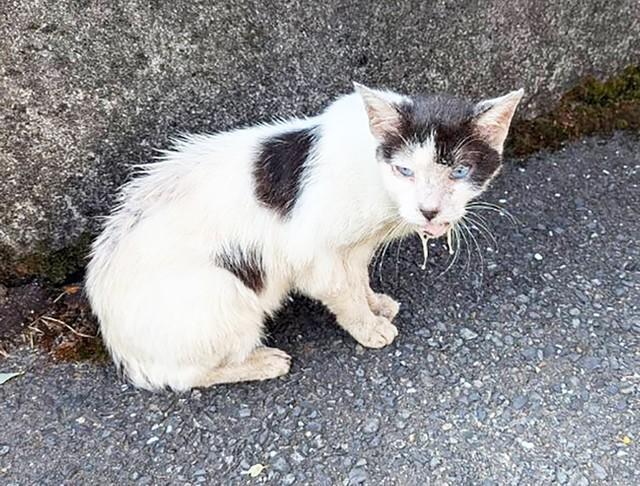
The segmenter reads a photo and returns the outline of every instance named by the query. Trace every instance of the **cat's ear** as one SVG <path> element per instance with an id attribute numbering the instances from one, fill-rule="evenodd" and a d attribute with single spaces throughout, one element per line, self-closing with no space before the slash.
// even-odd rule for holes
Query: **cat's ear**
<path id="1" fill-rule="evenodd" d="M 397 132 L 400 126 L 401 119 L 398 110 L 394 107 L 392 103 L 383 98 L 381 94 L 358 83 L 354 82 L 354 89 L 361 97 L 365 106 L 369 120 L 370 129 L 375 138 L 379 140 L 383 140 L 387 134 Z"/>
<path id="2" fill-rule="evenodd" d="M 524 93 L 524 89 L 519 89 L 501 97 L 482 101 L 475 106 L 474 115 L 474 121 L 478 134 L 494 149 L 502 154 L 505 139 L 506 139 L 513 115 Z"/>

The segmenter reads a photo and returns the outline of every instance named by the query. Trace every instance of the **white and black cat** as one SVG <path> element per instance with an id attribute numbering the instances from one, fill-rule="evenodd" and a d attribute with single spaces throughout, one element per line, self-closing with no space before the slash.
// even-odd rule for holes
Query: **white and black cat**
<path id="1" fill-rule="evenodd" d="M 336 316 L 338 323 L 364 347 L 379 348 L 391 343 L 399 331 L 392 323 L 400 305 L 388 296 L 371 291 L 367 267 L 376 248 L 387 240 L 417 232 L 434 238 L 445 234 L 464 216 L 466 204 L 481 193 L 500 168 L 503 145 L 522 90 L 476 104 L 449 96 L 411 97 L 356 85 L 354 93 L 339 98 L 318 116 L 268 124 L 212 135 L 192 135 L 181 140 L 158 162 L 141 167 L 143 173 L 123 187 L 119 205 L 107 219 L 102 234 L 94 241 L 85 287 L 112 357 L 135 385 L 152 390 L 167 386 L 179 390 L 222 383 L 273 378 L 288 373 L 291 358 L 281 350 L 262 346 L 264 317 L 273 313 L 292 289 L 322 301 Z"/>

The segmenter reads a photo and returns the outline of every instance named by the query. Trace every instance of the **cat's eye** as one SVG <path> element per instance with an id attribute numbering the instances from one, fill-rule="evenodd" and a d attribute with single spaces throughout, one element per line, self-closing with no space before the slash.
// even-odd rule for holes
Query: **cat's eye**
<path id="1" fill-rule="evenodd" d="M 456 180 L 465 178 L 469 173 L 471 169 L 472 168 L 468 165 L 460 165 L 453 168 L 450 174 L 450 178 Z"/>
<path id="2" fill-rule="evenodd" d="M 415 174 L 414 173 L 411 169 L 404 167 L 396 165 L 392 166 L 398 173 L 404 177 L 411 177 Z"/>

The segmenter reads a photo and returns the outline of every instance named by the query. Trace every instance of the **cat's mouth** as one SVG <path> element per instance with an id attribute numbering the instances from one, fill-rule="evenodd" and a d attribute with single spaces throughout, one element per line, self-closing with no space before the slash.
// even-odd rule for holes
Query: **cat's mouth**
<path id="1" fill-rule="evenodd" d="M 448 223 L 438 223 L 428 222 L 421 227 L 421 230 L 424 235 L 429 238 L 437 238 L 442 236 L 449 231 L 451 225 Z"/>

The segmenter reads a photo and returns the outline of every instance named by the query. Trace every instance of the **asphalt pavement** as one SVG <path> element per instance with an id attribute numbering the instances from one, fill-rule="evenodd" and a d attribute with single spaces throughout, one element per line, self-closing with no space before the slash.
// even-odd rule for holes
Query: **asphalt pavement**
<path id="1" fill-rule="evenodd" d="M 335 325 L 333 317 L 318 304 L 296 296 L 269 325 L 272 343 L 294 356 L 291 374 L 278 380 L 195 390 L 185 394 L 140 392 L 119 380 L 113 366 L 85 362 L 60 364 L 41 352 L 21 347 L 0 363 L 0 371 L 25 371 L 0 387 L 0 484 L 292 484 L 451 485 L 638 484 L 640 465 L 640 137 L 632 134 L 617 134 L 611 138 L 582 140 L 554 153 L 540 153 L 524 161 L 509 161 L 498 181 L 483 199 L 506 208 L 518 221 L 489 210 L 482 212 L 498 244 L 476 232 L 477 248 L 472 238 L 452 268 L 443 275 L 449 256 L 442 242 L 433 242 L 427 270 L 420 270 L 422 256 L 418 238 L 390 247 L 381 267 L 372 268 L 375 285 L 403 303 L 396 322 L 401 333 L 392 345 L 379 351 L 364 349 Z"/>

